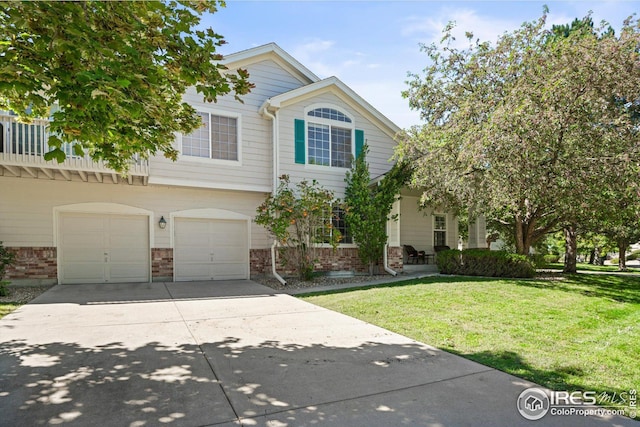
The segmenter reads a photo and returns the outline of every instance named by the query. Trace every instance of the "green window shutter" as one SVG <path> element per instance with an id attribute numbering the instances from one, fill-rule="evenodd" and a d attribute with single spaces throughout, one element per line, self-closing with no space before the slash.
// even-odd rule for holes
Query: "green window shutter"
<path id="1" fill-rule="evenodd" d="M 306 164 L 305 130 L 305 121 L 300 119 L 295 119 L 294 130 L 295 154 L 295 163 L 300 164 Z"/>
<path id="2" fill-rule="evenodd" d="M 361 153 L 365 142 L 364 136 L 364 132 L 365 131 L 356 129 L 355 132 L 355 157 L 358 158 L 360 154 Z"/>

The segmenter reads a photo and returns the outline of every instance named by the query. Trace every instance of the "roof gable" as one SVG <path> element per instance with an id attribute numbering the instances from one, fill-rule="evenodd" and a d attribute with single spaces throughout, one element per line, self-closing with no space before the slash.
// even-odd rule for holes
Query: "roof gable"
<path id="1" fill-rule="evenodd" d="M 398 126 L 371 105 L 354 91 L 336 77 L 327 78 L 267 99 L 260 108 L 261 113 L 265 109 L 273 111 L 316 96 L 320 94 L 329 92 L 335 95 L 352 108 L 375 124 L 390 137 L 393 139 L 400 130 Z"/>
<path id="2" fill-rule="evenodd" d="M 275 43 L 270 43 L 264 45 L 227 55 L 223 59 L 222 63 L 230 69 L 243 68 L 255 63 L 266 60 L 272 60 L 296 78 L 302 83 L 306 85 L 317 82 L 321 79 Z"/>

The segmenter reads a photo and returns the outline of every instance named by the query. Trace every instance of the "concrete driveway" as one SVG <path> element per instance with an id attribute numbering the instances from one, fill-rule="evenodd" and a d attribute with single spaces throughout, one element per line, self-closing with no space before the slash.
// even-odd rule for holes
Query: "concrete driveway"
<path id="1" fill-rule="evenodd" d="M 77 285 L 57 286 L 0 321 L 0 426 L 74 425 L 125 426 L 298 426 L 309 425 L 354 426 L 607 426 L 614 425 L 639 427 L 640 423 L 621 417 L 610 418 L 546 416 L 538 421 L 527 421 L 515 409 L 519 394 L 533 384 L 349 317 L 304 302 L 248 281 L 222 282 Z"/>

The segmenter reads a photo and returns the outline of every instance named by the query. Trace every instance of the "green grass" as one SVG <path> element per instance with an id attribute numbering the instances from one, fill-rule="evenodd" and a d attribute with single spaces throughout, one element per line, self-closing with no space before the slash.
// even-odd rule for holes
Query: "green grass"
<path id="1" fill-rule="evenodd" d="M 300 297 L 309 302 L 344 313 L 467 358 L 557 390 L 594 390 L 598 392 L 623 392 L 638 388 L 640 377 L 640 277 L 601 274 L 597 275 L 579 274 L 545 279 L 495 279 L 459 277 L 435 277 L 377 287 L 306 295 Z"/>
<path id="2" fill-rule="evenodd" d="M 577 269 L 585 271 L 606 272 L 619 272 L 617 265 L 606 265 L 602 266 L 598 265 L 594 265 L 586 263 L 577 263 Z M 564 266 L 563 263 L 548 263 L 542 268 L 549 269 L 558 270 L 562 270 Z M 629 268 L 624 272 L 633 273 L 640 273 L 640 269 L 636 268 Z"/>
<path id="3" fill-rule="evenodd" d="M 0 318 L 2 318 L 10 313 L 22 305 L 23 304 L 13 303 L 0 303 Z"/>

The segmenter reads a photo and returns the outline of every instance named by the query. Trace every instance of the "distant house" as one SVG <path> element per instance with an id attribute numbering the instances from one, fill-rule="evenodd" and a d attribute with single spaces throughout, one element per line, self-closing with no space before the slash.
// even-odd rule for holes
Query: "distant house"
<path id="1" fill-rule="evenodd" d="M 257 206 L 274 190 L 279 175 L 288 174 L 293 181 L 314 178 L 343 198 L 345 173 L 365 142 L 370 146 L 369 162 L 372 177 L 389 171 L 398 127 L 337 78 L 321 79 L 274 43 L 228 55 L 223 62 L 231 69 L 246 68 L 255 87 L 239 104 L 231 95 L 220 98 L 216 104 L 207 103 L 192 89 L 184 96 L 200 113 L 204 126 L 190 135 L 177 135 L 174 143 L 181 154 L 175 163 L 159 155 L 134 163 L 126 179 L 98 162 L 71 153 L 64 163 L 46 162 L 42 155 L 47 152 L 47 120 L 40 120 L 29 126 L 17 123 L 9 112 L 0 113 L 0 241 L 17 252 L 16 264 L 8 272 L 8 279 L 70 284 L 85 283 L 244 279 L 271 272 L 271 241 L 265 230 L 252 221 Z M 446 212 L 417 209 L 418 192 L 406 190 L 393 209 L 400 219 L 389 223 L 388 261 L 391 269 L 403 271 L 403 243 L 431 253 L 436 245 L 458 246 L 457 218 Z M 357 256 L 357 244 L 351 240 L 343 220 L 335 223 L 346 237 L 336 253 L 327 248 L 318 264 L 319 269 L 365 271 Z M 483 246 L 484 237 L 481 223 L 472 230 L 471 246 Z"/>

